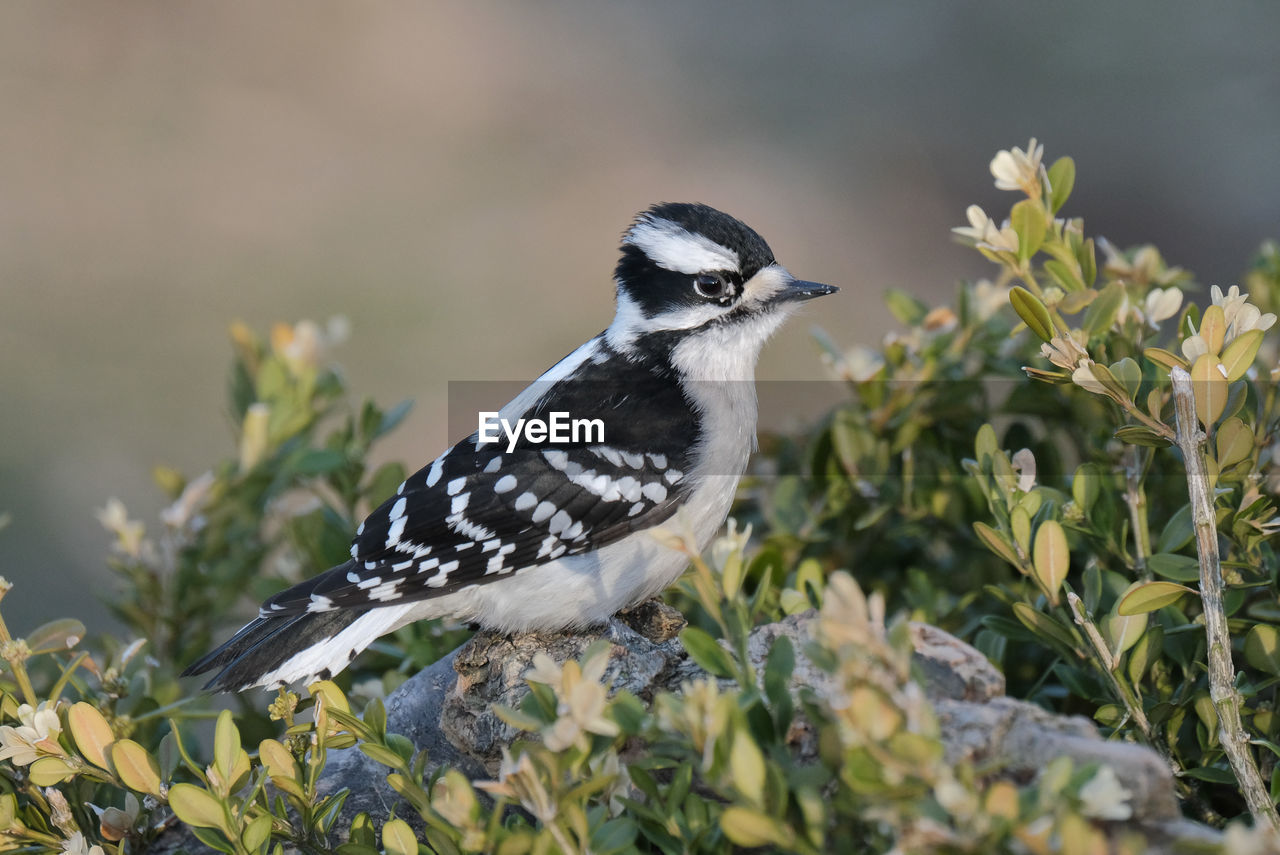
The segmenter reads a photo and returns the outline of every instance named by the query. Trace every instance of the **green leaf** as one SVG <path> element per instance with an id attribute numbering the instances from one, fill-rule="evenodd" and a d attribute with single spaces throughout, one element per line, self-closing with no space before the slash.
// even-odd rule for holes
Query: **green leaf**
<path id="1" fill-rule="evenodd" d="M 1126 357 L 1109 366 L 1110 373 L 1124 386 L 1130 400 L 1136 399 L 1141 383 L 1141 369 L 1133 359 Z"/>
<path id="2" fill-rule="evenodd" d="M 1020 286 L 1014 286 L 1011 290 L 1009 296 L 1010 302 L 1015 311 L 1032 332 L 1043 341 L 1048 342 L 1053 338 L 1054 332 L 1053 322 L 1050 314 L 1043 302 L 1028 290 Z"/>
<path id="3" fill-rule="evenodd" d="M 1154 581 L 1143 583 L 1135 583 L 1123 594 L 1116 606 L 1116 613 L 1122 616 L 1142 614 L 1160 609 L 1175 602 L 1185 593 L 1195 593 L 1191 587 L 1166 581 Z"/>
<path id="4" fill-rule="evenodd" d="M 1199 565 L 1197 559 L 1193 557 L 1162 552 L 1154 554 L 1148 557 L 1147 566 L 1155 575 L 1178 582 L 1191 582 L 1199 579 Z"/>
<path id="5" fill-rule="evenodd" d="M 1073 159 L 1069 155 L 1058 159 L 1050 166 L 1047 173 L 1051 191 L 1049 198 L 1051 212 L 1057 213 L 1070 196 L 1074 185 L 1076 171 Z"/>
<path id="6" fill-rule="evenodd" d="M 1243 378 L 1252 365 L 1256 357 L 1263 339 L 1263 331 L 1259 329 L 1253 329 L 1241 334 L 1227 344 L 1221 355 L 1221 360 L 1227 373 L 1226 379 L 1229 383 Z"/>
<path id="7" fill-rule="evenodd" d="M 309 449 L 297 457 L 293 462 L 293 468 L 296 473 L 303 476 L 328 474 L 342 467 L 347 461 L 346 455 L 340 451 L 329 449 Z"/>
<path id="8" fill-rule="evenodd" d="M 1280 675 L 1280 628 L 1269 624 L 1255 624 L 1246 635 L 1244 648 L 1245 656 L 1250 665 L 1260 670 L 1273 675 Z"/>
<path id="9" fill-rule="evenodd" d="M 1010 224 L 1019 237 L 1018 258 L 1024 262 L 1033 256 L 1043 243 L 1047 228 L 1045 211 L 1037 200 L 1026 199 L 1013 206 L 1010 215 Z"/>
<path id="10" fill-rule="evenodd" d="M 1172 445 L 1171 441 L 1153 430 L 1142 425 L 1131 424 L 1122 426 L 1115 431 L 1114 437 L 1128 444 L 1149 447 L 1168 447 Z"/>
<path id="11" fill-rule="evenodd" d="M 725 678 L 732 677 L 734 672 L 732 659 L 722 646 L 705 631 L 696 627 L 690 626 L 680 632 L 679 638 L 692 659 L 706 671 L 714 676 Z"/>
<path id="12" fill-rule="evenodd" d="M 1080 278 L 1072 267 L 1057 259 L 1049 259 L 1044 262 L 1044 269 L 1061 289 L 1068 293 L 1076 293 L 1084 290 L 1084 285 Z"/>
<path id="13" fill-rule="evenodd" d="M 413 401 L 407 399 L 393 406 L 383 413 L 379 424 L 372 438 L 380 437 L 391 431 L 400 424 L 412 409 Z"/>
<path id="14" fill-rule="evenodd" d="M 1113 282 L 1101 291 L 1088 307 L 1082 321 L 1082 327 L 1089 338 L 1093 338 L 1103 333 L 1111 327 L 1125 301 L 1125 294 L 1123 285 L 1118 282 Z"/>
<path id="15" fill-rule="evenodd" d="M 1095 243 L 1092 237 L 1083 242 L 1077 253 L 1077 260 L 1081 269 L 1081 277 L 1086 288 L 1092 287 L 1097 275 L 1097 268 L 1095 248 Z"/>
<path id="16" fill-rule="evenodd" d="M 1053 603 L 1057 603 L 1057 596 L 1069 569 L 1070 561 L 1069 549 L 1065 532 L 1060 523 L 1055 520 L 1046 520 L 1037 528 L 1033 550 L 1033 571 Z"/>
<path id="17" fill-rule="evenodd" d="M 104 770 L 111 770 L 106 751 L 115 740 L 115 736 L 107 720 L 97 708 L 82 701 L 75 704 L 68 710 L 67 717 L 68 728 L 74 741 L 82 756 L 92 764 Z"/>
<path id="18" fill-rule="evenodd" d="M 45 623 L 27 635 L 26 641 L 32 655 L 39 655 L 57 652 L 64 652 L 76 646 L 84 636 L 86 631 L 84 624 L 78 620 L 70 618 L 64 618 Z"/>
<path id="19" fill-rule="evenodd" d="M 169 789 L 168 802 L 170 807 L 182 822 L 188 825 L 201 828 L 212 828 L 228 832 L 223 804 L 214 795 L 199 787 L 186 783 L 176 783 Z"/>
<path id="20" fill-rule="evenodd" d="M 1023 625 L 1041 639 L 1058 645 L 1063 652 L 1073 655 L 1077 648 L 1077 638 L 1069 627 L 1057 618 L 1038 611 L 1028 603 L 1016 602 L 1011 607 L 1015 616 Z"/>
<path id="21" fill-rule="evenodd" d="M 1158 552 L 1175 552 L 1188 544 L 1194 536 L 1194 527 L 1191 507 L 1189 503 L 1181 506 L 1168 520 L 1158 539 L 1156 548 Z"/>
<path id="22" fill-rule="evenodd" d="M 765 665 L 763 682 L 766 696 L 769 701 L 774 720 L 779 732 L 785 732 L 790 725 L 793 717 L 794 703 L 789 689 L 790 681 L 795 665 L 795 655 L 793 645 L 788 637 L 784 635 L 778 637 L 770 648 Z"/>
<path id="23" fill-rule="evenodd" d="M 1158 623 L 1148 628 L 1130 654 L 1127 671 L 1130 680 L 1135 684 L 1140 683 L 1150 665 L 1161 657 L 1164 634 L 1162 628 Z"/>
<path id="24" fill-rule="evenodd" d="M 921 322 L 929 311 L 929 307 L 918 299 L 907 292 L 897 289 L 889 289 L 884 298 L 889 310 L 899 322 L 907 326 L 916 326 Z"/>

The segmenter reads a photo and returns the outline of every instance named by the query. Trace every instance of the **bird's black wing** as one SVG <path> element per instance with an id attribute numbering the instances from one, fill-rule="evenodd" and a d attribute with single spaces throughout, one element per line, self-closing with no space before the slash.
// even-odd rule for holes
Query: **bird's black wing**
<path id="1" fill-rule="evenodd" d="M 692 487 L 689 471 L 698 429 L 694 414 L 675 381 L 642 368 L 596 377 L 589 364 L 571 380 L 556 381 L 523 415 L 545 419 L 558 411 L 576 419 L 601 419 L 603 442 L 535 444 L 523 440 L 510 452 L 505 441 L 480 444 L 474 434 L 406 480 L 399 490 L 364 521 L 353 543 L 351 562 L 279 594 L 262 605 L 263 617 L 382 605 L 439 596 L 567 556 L 593 551 L 670 518 Z"/>

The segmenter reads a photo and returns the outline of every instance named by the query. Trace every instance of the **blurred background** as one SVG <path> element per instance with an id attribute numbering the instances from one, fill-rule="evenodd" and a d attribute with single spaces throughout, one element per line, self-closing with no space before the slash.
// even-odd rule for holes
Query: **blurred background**
<path id="1" fill-rule="evenodd" d="M 13 520 L 0 534 L 0 572 L 18 585 L 3 605 L 17 633 L 50 616 L 77 615 L 97 631 L 111 625 L 98 602 L 115 582 L 103 568 L 109 540 L 93 513 L 115 495 L 153 530 L 163 501 L 149 474 L 161 462 L 195 476 L 235 447 L 224 404 L 231 320 L 265 331 L 272 322 L 345 316 L 351 339 L 335 353 L 356 395 L 417 406 L 380 454 L 420 464 L 447 442 L 449 381 L 528 380 L 609 322 L 616 241 L 633 214 L 656 200 L 701 200 L 736 214 L 762 233 L 793 273 L 845 288 L 789 326 L 763 355 L 761 379 L 811 379 L 822 375 L 808 328 L 818 323 L 840 344 L 875 344 L 894 325 L 880 298 L 892 286 L 934 301 L 949 299 L 958 280 L 987 274 L 985 262 L 949 237 L 970 202 L 1003 211 L 1014 199 L 994 189 L 986 166 L 997 150 L 1041 139 L 1048 162 L 1065 153 L 1077 159 L 1077 189 L 1066 211 L 1121 246 L 1151 241 L 1206 284 L 1233 282 L 1262 238 L 1280 235 L 1280 5 L 1188 2 L 1079 3 L 593 2 L 489 3 L 9 0 L 0 10 L 0 509 Z"/>

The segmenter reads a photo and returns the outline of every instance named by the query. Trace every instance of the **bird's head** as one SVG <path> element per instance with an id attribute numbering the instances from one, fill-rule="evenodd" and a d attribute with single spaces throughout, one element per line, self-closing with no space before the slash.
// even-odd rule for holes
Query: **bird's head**
<path id="1" fill-rule="evenodd" d="M 610 345 L 621 353 L 695 367 L 695 361 L 753 366 L 762 345 L 800 302 L 837 291 L 831 286 L 797 279 L 776 262 L 768 244 L 754 230 L 735 218 L 703 204 L 661 203 L 638 215 L 624 236 L 615 277 L 617 289 L 617 315 L 605 334 Z"/>

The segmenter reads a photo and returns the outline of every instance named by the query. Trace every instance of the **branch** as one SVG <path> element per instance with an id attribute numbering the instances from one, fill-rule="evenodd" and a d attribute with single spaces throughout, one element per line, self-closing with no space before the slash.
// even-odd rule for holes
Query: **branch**
<path id="1" fill-rule="evenodd" d="M 1177 441 L 1184 459 L 1199 559 L 1200 587 L 1207 636 L 1210 695 L 1219 720 L 1219 738 L 1256 824 L 1280 830 L 1280 818 L 1249 747 L 1249 739 L 1243 728 L 1240 716 L 1243 699 L 1235 687 L 1235 674 L 1223 600 L 1221 569 L 1213 501 L 1200 444 L 1205 438 L 1198 425 L 1191 378 L 1186 370 L 1176 366 L 1171 371 L 1177 430 Z"/>

